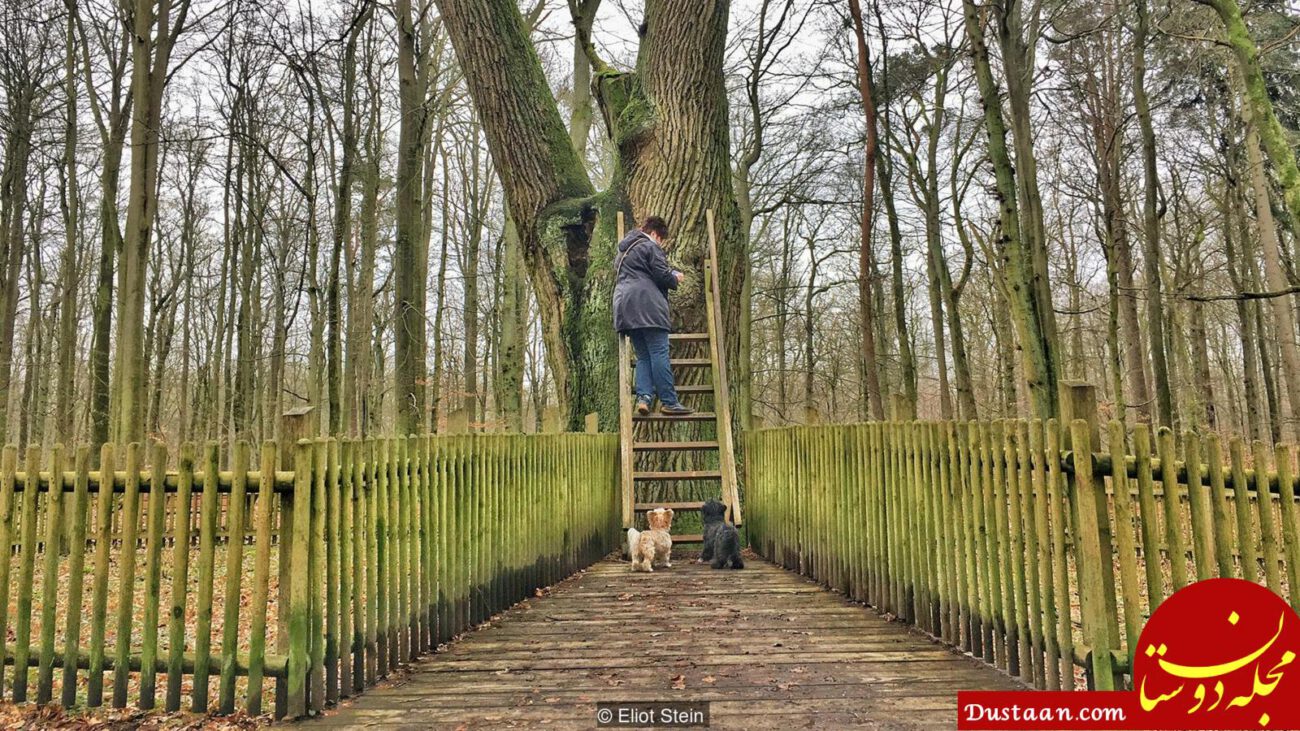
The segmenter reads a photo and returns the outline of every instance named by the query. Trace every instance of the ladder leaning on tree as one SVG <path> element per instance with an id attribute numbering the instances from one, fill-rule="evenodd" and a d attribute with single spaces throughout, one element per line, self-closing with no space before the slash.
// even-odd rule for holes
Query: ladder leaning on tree
<path id="1" fill-rule="evenodd" d="M 680 333 L 670 335 L 670 349 L 693 343 L 707 343 L 707 358 L 669 358 L 676 375 L 684 369 L 709 367 L 711 378 L 710 384 L 677 386 L 678 393 L 711 395 L 714 403 L 713 411 L 698 411 L 687 418 L 654 414 L 639 416 L 633 414 L 632 350 L 627 336 L 619 335 L 619 400 L 622 514 L 624 528 L 633 527 L 636 514 L 664 507 L 679 511 L 701 509 L 703 501 L 681 502 L 637 501 L 637 490 L 657 483 L 685 481 L 716 481 L 720 488 L 719 498 L 728 508 L 728 520 L 737 526 L 743 522 L 737 481 L 725 355 L 722 338 L 716 234 L 713 210 L 706 212 L 709 251 L 704 274 L 704 291 L 707 327 L 704 333 Z M 646 453 L 679 453 L 716 451 L 718 470 L 636 471 L 636 455 Z M 639 441 L 638 426 L 673 422 L 714 423 L 714 440 L 680 441 Z M 701 542 L 702 535 L 673 535 L 674 543 Z M 621 212 L 618 225 L 620 241 L 625 230 Z"/>

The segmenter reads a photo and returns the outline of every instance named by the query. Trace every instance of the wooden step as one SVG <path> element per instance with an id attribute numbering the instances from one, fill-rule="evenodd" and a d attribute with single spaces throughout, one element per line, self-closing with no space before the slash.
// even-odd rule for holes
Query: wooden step
<path id="1" fill-rule="evenodd" d="M 715 387 L 711 384 L 684 384 L 675 386 L 675 391 L 679 394 L 712 394 Z M 630 392 L 635 395 L 635 386 Z"/>
<path id="2" fill-rule="evenodd" d="M 704 450 L 714 450 L 719 449 L 719 443 L 715 441 L 691 441 L 675 442 L 670 441 L 666 442 L 642 442 L 633 444 L 633 451 L 681 451 Z"/>
<path id="3" fill-rule="evenodd" d="M 672 535 L 672 541 L 674 544 L 685 543 L 703 543 L 703 534 L 681 534 L 679 535 Z"/>
<path id="4" fill-rule="evenodd" d="M 672 416 L 656 413 L 644 416 L 636 415 L 632 417 L 634 422 L 653 422 L 657 423 L 670 422 L 704 422 L 716 420 L 716 414 L 712 412 L 697 412 L 690 415 L 684 416 Z"/>
<path id="5" fill-rule="evenodd" d="M 676 512 L 679 511 L 700 510 L 705 503 L 702 501 L 696 501 L 692 502 L 674 502 L 652 503 L 636 503 L 633 509 L 637 512 L 646 512 L 661 508 L 667 508 Z"/>
<path id="6" fill-rule="evenodd" d="M 662 471 L 634 472 L 633 479 L 637 481 L 644 481 L 661 480 L 665 481 L 676 480 L 721 480 L 721 472 L 717 470 L 694 470 L 690 471 Z"/>
<path id="7" fill-rule="evenodd" d="M 670 333 L 669 340 L 673 342 L 706 342 L 710 339 L 708 333 Z"/>
<path id="8" fill-rule="evenodd" d="M 670 358 L 670 365 L 684 367 L 707 367 L 711 366 L 712 362 L 709 358 Z M 634 366 L 637 361 L 632 358 L 631 362 Z"/>

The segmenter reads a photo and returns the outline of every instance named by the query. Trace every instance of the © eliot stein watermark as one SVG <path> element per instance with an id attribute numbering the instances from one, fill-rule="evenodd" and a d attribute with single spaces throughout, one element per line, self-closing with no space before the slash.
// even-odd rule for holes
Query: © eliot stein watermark
<path id="1" fill-rule="evenodd" d="M 688 728 L 709 727 L 709 702 L 630 702 L 602 702 L 597 704 L 595 714 L 597 727 L 606 728 L 627 727 Z"/>

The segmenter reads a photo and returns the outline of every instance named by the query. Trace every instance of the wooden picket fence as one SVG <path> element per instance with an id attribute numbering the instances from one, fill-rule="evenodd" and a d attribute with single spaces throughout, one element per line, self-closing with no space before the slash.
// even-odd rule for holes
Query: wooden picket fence
<path id="1" fill-rule="evenodd" d="M 0 638 L 13 630 L 0 667 L 0 697 L 73 705 L 155 708 L 161 688 L 164 709 L 205 711 L 262 713 L 266 682 L 275 683 L 275 715 L 297 717 L 365 689 L 392 670 L 525 597 L 601 558 L 619 542 L 617 443 L 614 435 L 436 436 L 370 440 L 319 440 L 262 445 L 253 464 L 253 447 L 241 441 L 224 456 L 217 445 L 183 445 L 172 468 L 165 445 L 104 447 L 96 470 L 85 447 L 70 457 L 62 447 L 29 449 L 21 465 L 14 446 L 0 456 L 0 546 L 8 547 L 0 561 Z"/>
<path id="2" fill-rule="evenodd" d="M 1126 685 L 1141 626 L 1162 600 L 1190 581 L 1221 576 L 1263 582 L 1295 605 L 1300 598 L 1300 542 L 1297 538 L 1295 448 L 1252 448 L 1233 438 L 1225 451 L 1216 436 L 1175 435 L 1139 424 L 1127 436 L 1119 422 L 1109 423 L 1104 451 L 1096 421 L 1076 418 L 1065 430 L 1054 421 L 904 422 L 764 429 L 748 435 L 749 540 L 760 554 L 924 630 L 1042 689 L 1117 688 Z"/>

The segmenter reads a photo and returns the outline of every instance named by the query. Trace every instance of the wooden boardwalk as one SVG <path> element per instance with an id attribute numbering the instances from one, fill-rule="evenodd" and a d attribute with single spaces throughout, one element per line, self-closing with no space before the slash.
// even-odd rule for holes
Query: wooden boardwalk
<path id="1" fill-rule="evenodd" d="M 307 725 L 332 728 L 593 728 L 597 701 L 711 701 L 711 727 L 742 729 L 897 729 L 954 727 L 957 689 L 1015 689 L 1017 682 L 787 571 L 752 558 L 744 571 L 714 571 L 682 557 L 671 567 L 651 574 L 631 573 L 626 562 L 607 560 L 557 586 L 546 596 L 516 606 L 436 654 L 417 662 L 407 676 L 372 690 Z"/>

